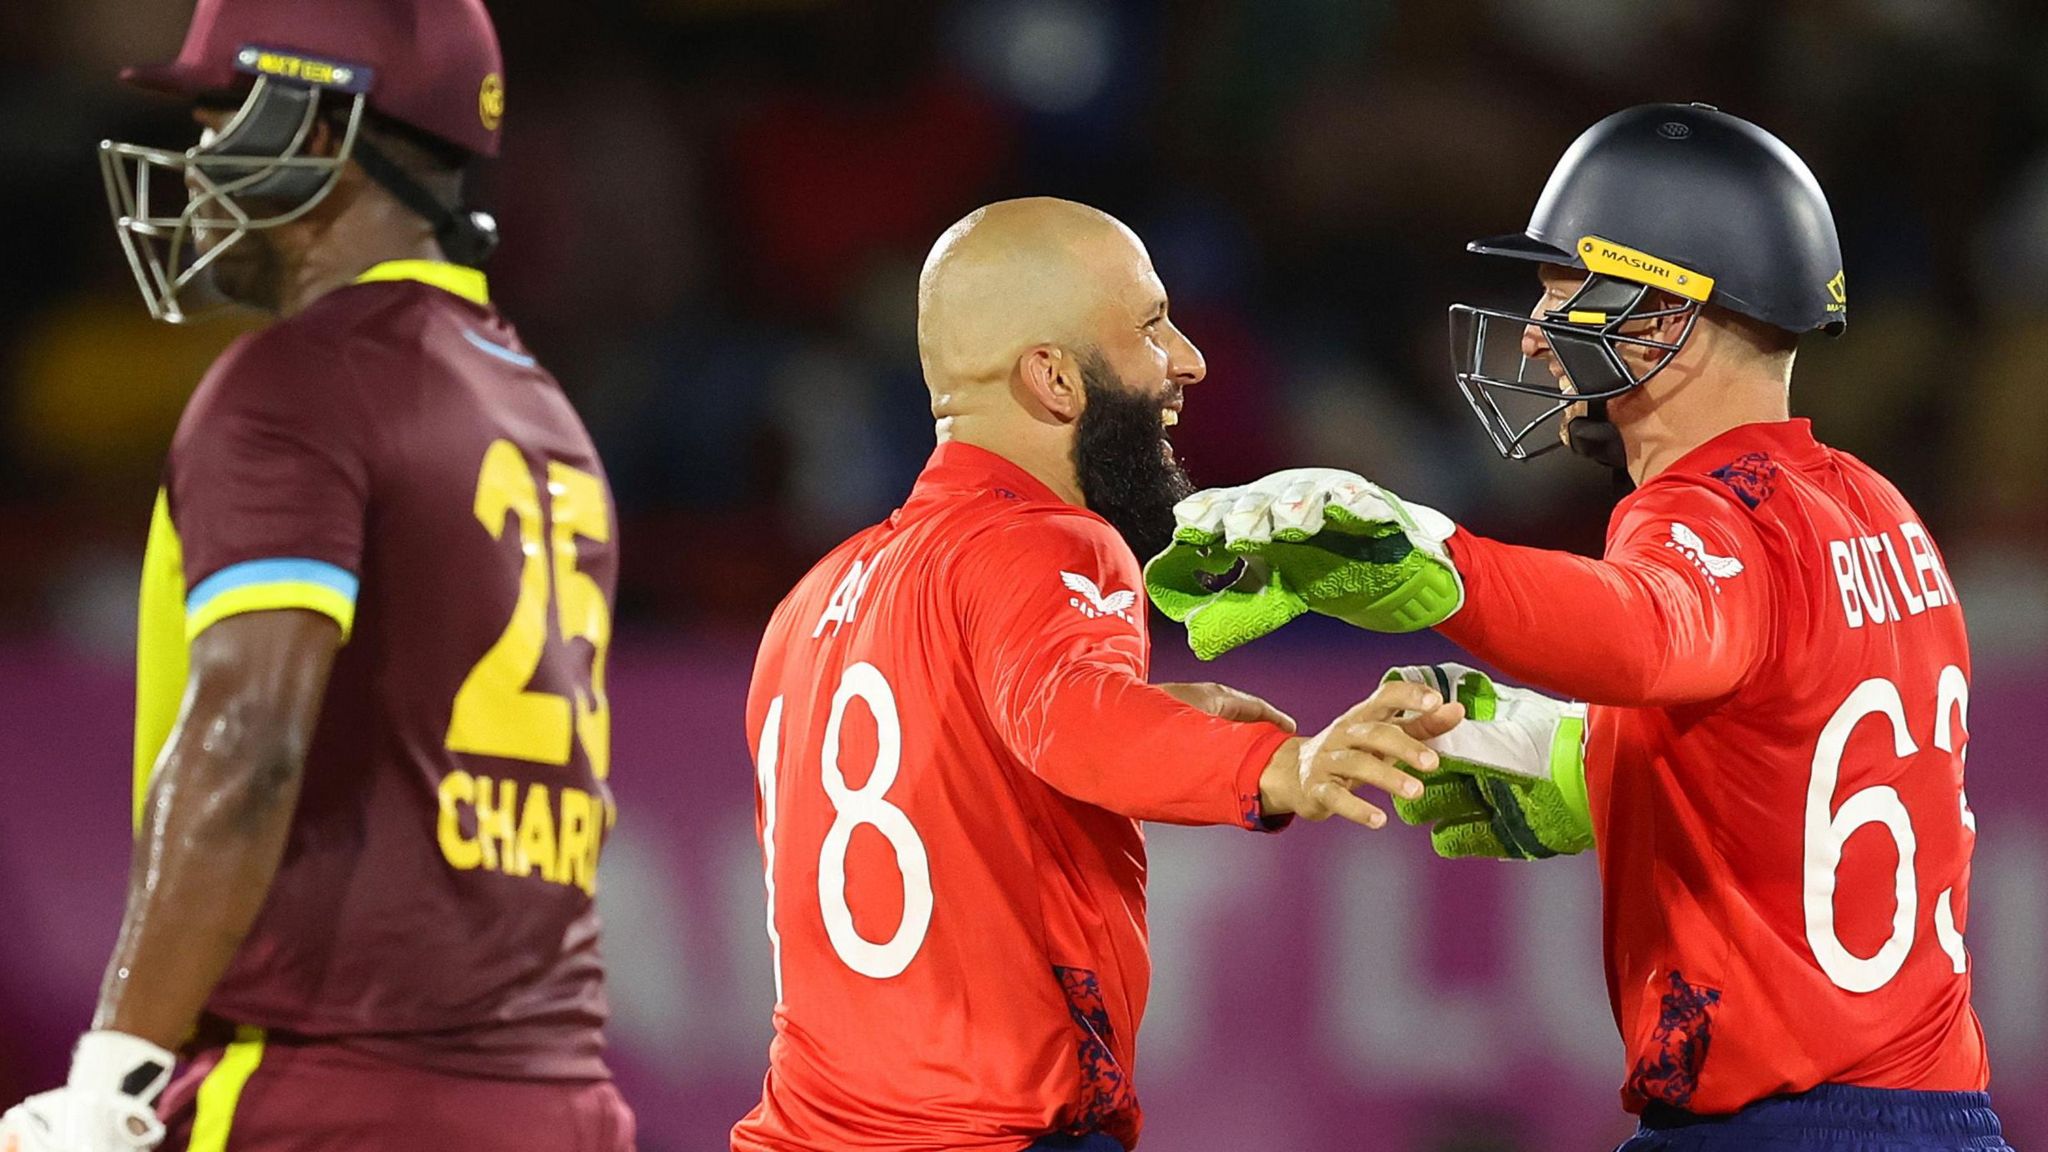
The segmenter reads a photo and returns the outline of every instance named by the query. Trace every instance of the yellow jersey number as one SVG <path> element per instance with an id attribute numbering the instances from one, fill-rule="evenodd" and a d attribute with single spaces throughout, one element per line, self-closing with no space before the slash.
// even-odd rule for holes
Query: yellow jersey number
<path id="1" fill-rule="evenodd" d="M 548 516 L 543 517 L 539 486 L 520 449 L 502 438 L 490 444 L 482 464 L 474 504 L 475 516 L 493 537 L 503 539 L 516 526 L 522 559 L 518 597 L 506 629 L 468 674 L 455 697 L 445 744 L 450 750 L 557 766 L 569 764 L 573 738 L 580 742 L 595 777 L 607 778 L 610 765 L 610 716 L 605 690 L 605 663 L 611 635 L 610 608 L 597 582 L 578 569 L 578 539 L 609 542 L 610 520 L 602 483 L 593 475 L 554 461 L 547 465 Z M 563 641 L 586 639 L 594 649 L 588 690 L 571 698 L 529 689 L 545 650 L 550 600 Z"/>

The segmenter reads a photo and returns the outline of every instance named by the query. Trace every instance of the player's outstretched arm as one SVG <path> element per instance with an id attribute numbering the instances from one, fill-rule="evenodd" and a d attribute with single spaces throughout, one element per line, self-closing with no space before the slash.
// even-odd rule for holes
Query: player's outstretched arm
<path id="1" fill-rule="evenodd" d="M 1440 627 L 1444 635 L 1509 675 L 1578 700 L 1614 706 L 1665 707 L 1718 699 L 1739 689 L 1772 647 L 1777 611 L 1770 557 L 1747 510 L 1712 481 L 1676 479 L 1640 491 L 1625 508 L 1603 560 L 1503 543 L 1459 531 L 1450 544 L 1469 588 L 1466 609 Z"/>
<path id="2" fill-rule="evenodd" d="M 1145 568 L 1147 592 L 1163 613 L 1187 626 L 1190 646 L 1204 660 L 1276 630 L 1306 610 L 1324 614 L 1372 631 L 1407 632 L 1435 626 L 1457 611 L 1465 597 L 1459 575 L 1445 544 L 1455 527 L 1433 509 L 1407 503 L 1361 477 L 1333 469 L 1296 469 L 1275 473 L 1249 485 L 1200 491 L 1177 504 L 1175 541 Z"/>
<path id="3" fill-rule="evenodd" d="M 1350 708 L 1314 737 L 1291 739 L 1277 749 L 1260 779 L 1260 802 L 1267 816 L 1296 815 L 1315 822 L 1338 816 L 1374 830 L 1386 824 L 1386 812 L 1354 794 L 1358 788 L 1371 787 L 1393 796 L 1397 805 L 1424 795 L 1425 783 L 1410 772 L 1435 772 L 1439 758 L 1426 742 L 1457 729 L 1465 715 L 1462 704 L 1444 698 L 1426 685 L 1399 680 L 1384 683 L 1370 698 Z"/>
<path id="4" fill-rule="evenodd" d="M 1223 684 L 1211 682 L 1158 684 L 1158 688 L 1174 698 L 1213 716 L 1242 723 L 1268 723 L 1293 735 L 1299 729 L 1295 719 L 1264 699 Z"/>
<path id="5" fill-rule="evenodd" d="M 156 768 L 133 858 L 125 919 L 105 977 L 91 1031 L 81 1040 L 66 1087 L 29 1099 L 0 1121 L 0 1139 L 19 1140 L 21 1152 L 103 1152 L 154 1147 L 163 1133 L 150 1108 L 169 1081 L 173 1057 L 263 906 L 284 849 L 298 798 L 302 766 L 341 634 L 334 620 L 308 611 L 280 610 L 229 617 L 207 628 L 192 642 L 190 672 L 179 721 Z"/>
<path id="6" fill-rule="evenodd" d="M 955 604 L 982 713 L 1020 763 L 1063 795 L 1139 820 L 1266 829 L 1268 816 L 1301 813 L 1318 819 L 1352 806 L 1321 791 L 1300 799 L 1303 755 L 1319 781 L 1334 779 L 1345 765 L 1361 762 L 1344 751 L 1364 751 L 1361 734 L 1327 733 L 1317 739 L 1328 755 L 1304 754 L 1292 721 L 1263 701 L 1216 685 L 1157 686 L 1147 682 L 1148 654 L 1145 619 L 1134 610 L 1140 574 L 1128 549 L 1106 523 L 1076 511 L 1033 511 L 963 541 L 946 587 Z M 1352 718 L 1354 728 L 1387 719 L 1377 714 Z"/>
<path id="7" fill-rule="evenodd" d="M 1764 550 L 1746 512 L 1725 492 L 1710 485 L 1674 482 L 1638 495 L 1618 528 L 1605 560 L 1504 544 L 1467 533 L 1433 510 L 1407 503 L 1355 474 L 1329 469 L 1296 469 L 1237 488 L 1204 490 L 1178 504 L 1176 542 L 1146 566 L 1147 590 L 1164 613 L 1187 626 L 1191 647 L 1205 660 L 1275 630 L 1306 610 L 1332 616 L 1369 630 L 1395 632 L 1431 626 L 1508 673 L 1585 701 L 1626 706 L 1663 706 L 1713 699 L 1734 690 L 1767 647 L 1773 610 Z"/>

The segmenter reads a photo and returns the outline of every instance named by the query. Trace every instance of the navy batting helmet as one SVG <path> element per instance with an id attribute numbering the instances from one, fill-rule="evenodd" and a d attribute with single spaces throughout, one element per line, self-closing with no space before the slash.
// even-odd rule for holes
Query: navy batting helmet
<path id="1" fill-rule="evenodd" d="M 1564 154 L 1550 176 L 1524 232 L 1471 242 L 1469 251 L 1573 267 L 1591 274 L 1565 305 L 1535 317 L 1459 304 L 1451 308 L 1454 365 L 1459 385 L 1503 456 L 1520 459 L 1549 450 L 1525 448 L 1523 439 L 1575 402 L 1590 402 L 1594 420 L 1603 420 L 1603 402 L 1642 385 L 1678 353 L 1706 302 L 1796 335 L 1816 329 L 1838 334 L 1846 324 L 1846 289 L 1839 240 L 1828 203 L 1810 169 L 1787 145 L 1756 125 L 1706 105 L 1650 104 L 1615 112 L 1583 133 Z M 1565 393 L 1553 379 L 1528 380 L 1528 362 L 1519 357 L 1520 334 L 1530 325 L 1541 329 L 1567 379 Z M 1518 364 L 1513 377 L 1487 374 L 1489 329 L 1496 320 L 1513 336 Z M 1550 405 L 1528 421 L 1511 418 L 1501 406 L 1502 393 L 1539 397 Z M 1684 319 L 1678 338 L 1664 341 L 1641 334 L 1644 320 Z M 1639 373 L 1618 354 L 1627 345 L 1656 353 Z"/>

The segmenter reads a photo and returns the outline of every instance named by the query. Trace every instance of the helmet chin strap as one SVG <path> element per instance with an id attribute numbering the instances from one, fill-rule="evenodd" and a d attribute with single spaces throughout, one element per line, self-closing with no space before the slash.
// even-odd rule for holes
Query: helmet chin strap
<path id="1" fill-rule="evenodd" d="M 490 257 L 498 243 L 497 224 L 489 214 L 442 203 L 369 139 L 357 139 L 352 157 L 368 176 L 411 211 L 433 225 L 436 238 L 445 254 L 452 262 L 478 268 Z"/>
<path id="2" fill-rule="evenodd" d="M 1607 419 L 1606 401 L 1590 401 L 1587 405 L 1587 414 L 1569 419 L 1565 429 L 1568 446 L 1574 454 L 1587 458 L 1612 470 L 1618 491 L 1625 493 L 1635 487 L 1627 469 L 1626 449 L 1617 426 Z"/>

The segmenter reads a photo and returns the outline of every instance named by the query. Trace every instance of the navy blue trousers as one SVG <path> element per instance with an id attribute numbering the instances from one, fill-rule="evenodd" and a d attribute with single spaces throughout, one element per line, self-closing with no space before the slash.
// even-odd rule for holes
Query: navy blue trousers
<path id="1" fill-rule="evenodd" d="M 1065 1136 L 1048 1136 L 1031 1145 L 1025 1152 L 1125 1152 L 1123 1145 L 1112 1137 L 1102 1133 L 1096 1133 L 1079 1137 Z"/>
<path id="2" fill-rule="evenodd" d="M 1729 1116 L 1699 1116 L 1655 1105 L 1645 1112 L 1637 1134 L 1621 1145 L 1617 1152 L 1946 1152 L 2010 1152 L 1987 1093 L 1889 1090 L 1824 1084 L 1803 1094 L 1761 1100 Z"/>

